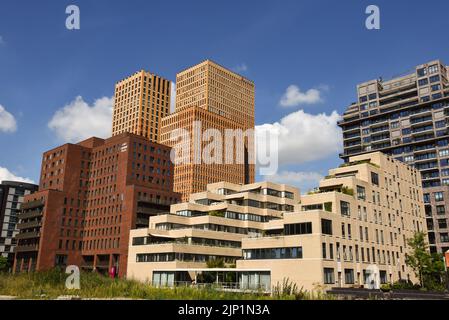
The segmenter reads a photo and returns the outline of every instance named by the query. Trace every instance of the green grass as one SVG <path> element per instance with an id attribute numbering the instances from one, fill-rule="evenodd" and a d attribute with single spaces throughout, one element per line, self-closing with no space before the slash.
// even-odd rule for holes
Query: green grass
<path id="1" fill-rule="evenodd" d="M 136 281 L 121 279 L 113 279 L 94 273 L 81 272 L 80 281 L 81 290 L 70 290 L 65 288 L 65 282 L 68 275 L 58 270 L 51 271 L 19 274 L 15 275 L 0 273 L 0 295 L 16 296 L 20 299 L 53 299 L 65 295 L 74 295 L 83 298 L 98 298 L 102 299 L 115 298 L 145 299 L 158 300 L 250 300 L 273 299 L 291 300 L 296 299 L 306 300 L 307 299 L 322 299 L 326 297 L 318 296 L 299 290 L 276 290 L 276 293 L 271 296 L 255 293 L 236 293 L 219 291 L 212 288 L 196 288 L 188 287 L 166 288 L 156 288 Z"/>

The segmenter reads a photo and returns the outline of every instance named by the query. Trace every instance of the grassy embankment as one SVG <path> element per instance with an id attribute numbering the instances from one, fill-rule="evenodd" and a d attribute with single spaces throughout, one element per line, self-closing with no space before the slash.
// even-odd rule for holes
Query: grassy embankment
<path id="1" fill-rule="evenodd" d="M 80 280 L 80 290 L 70 290 L 65 287 L 65 282 L 68 275 L 57 270 L 14 275 L 9 274 L 0 273 L 0 295 L 6 295 L 18 297 L 20 299 L 54 299 L 59 296 L 70 295 L 74 295 L 84 299 L 93 298 L 107 299 L 116 298 L 142 299 L 161 300 L 248 300 L 271 299 L 323 299 L 330 298 L 320 294 L 312 294 L 301 290 L 287 282 L 276 288 L 272 296 L 255 293 L 236 293 L 219 291 L 213 288 L 196 288 L 188 287 L 166 288 L 156 288 L 136 281 L 120 279 L 113 279 L 94 273 L 81 273 Z"/>

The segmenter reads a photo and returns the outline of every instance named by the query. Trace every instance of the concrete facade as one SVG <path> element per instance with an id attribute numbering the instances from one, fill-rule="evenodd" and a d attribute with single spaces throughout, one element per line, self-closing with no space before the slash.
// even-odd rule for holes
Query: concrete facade
<path id="1" fill-rule="evenodd" d="M 8 259 L 8 264 L 12 267 L 14 259 L 14 253 L 16 242 L 15 236 L 18 234 L 17 224 L 20 207 L 24 200 L 24 196 L 28 195 L 37 191 L 38 187 L 37 185 L 28 183 L 13 181 L 2 181 L 0 185 L 0 256 L 4 257 Z"/>
<path id="2" fill-rule="evenodd" d="M 413 72 L 387 81 L 381 79 L 365 82 L 357 86 L 357 101 L 347 108 L 339 125 L 343 129 L 344 145 L 344 153 L 340 156 L 347 161 L 349 157 L 360 154 L 381 151 L 420 170 L 426 205 L 426 214 L 430 247 L 431 252 L 438 252 L 443 253 L 449 249 L 449 142 L 449 135 L 447 117 L 449 113 L 449 95 L 448 68 L 442 61 L 436 60 L 415 67 Z"/>
<path id="3" fill-rule="evenodd" d="M 270 269 L 271 287 L 281 284 L 287 279 L 308 290 L 313 290 L 319 287 L 375 287 L 400 280 L 416 281 L 414 274 L 405 264 L 407 241 L 417 231 L 426 231 L 420 172 L 378 152 L 366 155 L 351 157 L 347 163 L 336 169 L 330 170 L 328 177 L 321 181 L 319 187 L 308 195 L 300 196 L 298 190 L 292 187 L 270 183 L 257 183 L 243 186 L 224 183 L 208 185 L 208 191 L 192 195 L 189 202 L 171 206 L 171 214 L 150 218 L 150 229 L 131 230 L 127 277 L 152 282 L 154 272 L 190 268 L 204 268 L 207 261 L 222 258 L 227 266 L 254 271 Z M 183 275 L 178 281 L 186 281 L 187 275 Z"/>

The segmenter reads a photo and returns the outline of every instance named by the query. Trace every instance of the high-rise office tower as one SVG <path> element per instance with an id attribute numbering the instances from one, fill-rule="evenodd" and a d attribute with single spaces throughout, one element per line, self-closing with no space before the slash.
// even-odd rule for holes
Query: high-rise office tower
<path id="1" fill-rule="evenodd" d="M 343 130 L 344 140 L 344 153 L 340 156 L 347 161 L 350 156 L 376 151 L 382 151 L 412 166 L 421 171 L 430 248 L 432 252 L 449 251 L 449 230 L 448 226 L 449 210 L 449 133 L 448 129 L 449 97 L 448 68 L 441 61 L 437 60 L 416 67 L 413 72 L 387 81 L 381 79 L 369 81 L 358 85 L 357 90 L 358 101 L 349 106 L 343 116 L 343 120 L 339 124 Z"/>
<path id="2" fill-rule="evenodd" d="M 13 181 L 3 181 L 0 185 L 0 255 L 8 259 L 8 262 L 11 267 L 14 259 L 14 253 L 16 242 L 15 236 L 18 232 L 17 227 L 18 215 L 20 208 L 25 196 L 37 191 L 38 186 L 33 184 Z"/>
<path id="3" fill-rule="evenodd" d="M 173 165 L 170 159 L 170 148 L 151 141 L 141 136 L 128 133 L 123 133 L 108 139 L 91 138 L 76 144 L 66 144 L 44 153 L 42 163 L 39 192 L 26 196 L 19 215 L 20 222 L 18 226 L 17 242 L 14 271 L 45 270 L 58 266 L 75 265 L 87 270 L 95 270 L 105 273 L 113 269 L 120 277 L 126 273 L 129 233 L 131 229 L 147 227 L 149 216 L 169 211 L 169 204 L 179 202 L 180 195 L 173 192 Z"/>
<path id="4" fill-rule="evenodd" d="M 158 142 L 160 134 L 159 129 L 161 119 L 170 114 L 170 98 L 171 82 L 161 77 L 146 71 L 140 71 L 118 82 L 115 87 L 112 135 L 114 136 L 121 133 L 128 132 L 142 136 L 154 142 Z"/>
<path id="5" fill-rule="evenodd" d="M 188 133 L 189 143 L 188 161 L 182 154 L 183 162 L 175 164 L 174 192 L 180 192 L 184 201 L 188 200 L 190 194 L 206 190 L 207 184 L 222 181 L 245 184 L 254 183 L 254 137 L 253 133 L 255 122 L 254 110 L 255 106 L 255 88 L 253 82 L 209 60 L 177 73 L 176 82 L 176 103 L 175 112 L 162 120 L 161 129 L 161 143 L 174 147 L 180 142 L 171 135 L 176 129 L 183 129 Z M 221 148 L 221 153 L 210 152 L 218 161 L 209 162 L 204 161 L 203 153 L 212 140 L 216 148 Z M 235 133 L 242 132 L 241 140 L 236 139 L 226 140 L 226 133 L 230 129 Z M 221 142 L 204 134 L 209 129 L 215 129 L 215 133 L 219 133 L 222 137 Z"/>

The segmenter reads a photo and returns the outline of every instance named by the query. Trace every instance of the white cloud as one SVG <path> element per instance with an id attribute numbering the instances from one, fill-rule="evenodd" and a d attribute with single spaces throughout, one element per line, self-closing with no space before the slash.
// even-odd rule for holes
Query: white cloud
<path id="1" fill-rule="evenodd" d="M 301 191 L 307 191 L 319 185 L 319 181 L 323 179 L 323 177 L 320 173 L 316 172 L 289 171 L 282 171 L 277 174 L 270 176 L 266 176 L 265 179 L 271 181 L 285 184 L 295 186 L 301 189 Z"/>
<path id="2" fill-rule="evenodd" d="M 248 66 L 244 63 L 241 64 L 236 66 L 237 67 L 232 68 L 233 71 L 237 73 L 246 72 L 248 70 Z"/>
<path id="3" fill-rule="evenodd" d="M 173 113 L 175 111 L 176 95 L 176 84 L 175 82 L 171 82 L 170 102 L 170 113 Z"/>
<path id="4" fill-rule="evenodd" d="M 303 93 L 298 86 L 294 85 L 290 85 L 286 90 L 279 103 L 283 107 L 295 107 L 306 104 L 313 104 L 318 103 L 322 101 L 321 92 L 317 89 L 310 89 Z"/>
<path id="5" fill-rule="evenodd" d="M 54 131 L 59 139 L 65 142 L 78 142 L 84 139 L 94 136 L 102 138 L 106 138 L 111 135 L 112 123 L 113 98 L 105 97 L 95 100 L 92 106 L 88 105 L 80 95 L 71 102 L 56 112 L 48 124 L 49 128 Z"/>
<path id="6" fill-rule="evenodd" d="M 336 125 L 341 116 L 335 111 L 328 115 L 323 113 L 316 115 L 305 113 L 302 109 L 286 116 L 279 121 L 272 124 L 264 124 L 256 127 L 256 131 L 263 132 L 277 132 L 279 136 L 278 139 L 279 147 L 278 152 L 280 165 L 293 164 L 299 164 L 325 158 L 331 155 L 336 155 L 342 150 L 342 136 L 341 129 Z M 267 139 L 265 134 L 256 135 L 257 139 Z"/>
<path id="7" fill-rule="evenodd" d="M 0 45 L 5 44 L 4 38 L 0 35 Z"/>
<path id="8" fill-rule="evenodd" d="M 0 167 L 0 182 L 5 181 L 16 181 L 28 183 L 34 183 L 34 181 L 28 178 L 24 178 L 17 176 L 11 172 L 6 168 L 2 167 Z"/>
<path id="9" fill-rule="evenodd" d="M 15 119 L 13 115 L 6 110 L 1 104 L 0 106 L 0 131 L 7 132 L 15 132 L 17 129 L 17 124 Z"/>

